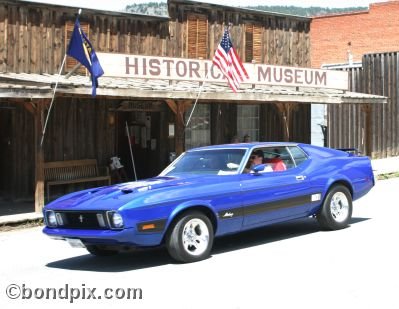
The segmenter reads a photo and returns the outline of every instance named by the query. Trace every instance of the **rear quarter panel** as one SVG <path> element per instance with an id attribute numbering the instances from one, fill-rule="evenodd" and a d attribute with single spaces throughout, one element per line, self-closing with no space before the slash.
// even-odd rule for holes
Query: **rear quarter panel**
<path id="1" fill-rule="evenodd" d="M 317 191 L 322 192 L 322 201 L 333 184 L 340 183 L 345 184 L 351 192 L 353 200 L 356 200 L 366 194 L 374 185 L 374 179 L 370 159 L 364 156 L 351 156 L 344 152 L 332 149 L 310 146 L 307 145 L 302 147 L 309 156 L 310 161 L 305 167 L 306 174 L 308 175 L 309 185 Z M 316 208 L 320 207 L 320 203 Z M 314 211 L 318 209 L 313 209 Z"/>

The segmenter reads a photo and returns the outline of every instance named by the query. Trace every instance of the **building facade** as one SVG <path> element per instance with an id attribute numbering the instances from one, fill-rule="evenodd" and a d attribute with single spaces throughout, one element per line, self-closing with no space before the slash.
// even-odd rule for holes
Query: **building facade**
<path id="1" fill-rule="evenodd" d="M 399 120 L 398 116 L 399 102 L 397 95 L 399 35 L 398 31 L 399 21 L 396 17 L 399 13 L 399 1 L 388 1 L 386 2 L 370 4 L 369 10 L 349 13 L 314 17 L 311 24 L 311 42 L 312 48 L 311 57 L 312 67 L 321 67 L 347 71 L 349 75 L 349 89 L 353 91 L 372 94 L 377 94 L 389 97 L 388 104 L 371 106 L 323 106 L 326 110 L 326 145 L 335 148 L 356 148 L 363 153 L 375 158 L 382 158 L 399 155 Z M 320 118 L 315 122 L 321 122 Z"/>
<path id="2" fill-rule="evenodd" d="M 77 67 L 74 60 L 67 57 L 49 120 L 43 145 L 40 144 L 45 119 L 50 111 L 50 103 L 54 86 L 72 31 L 77 12 L 76 8 L 20 1 L 0 0 L 0 102 L 0 169 L 0 196 L 13 199 L 34 197 L 37 211 L 43 206 L 46 180 L 43 167 L 46 162 L 76 160 L 89 158 L 96 159 L 99 165 L 107 166 L 111 157 L 120 156 L 129 180 L 133 178 L 129 141 L 132 147 L 138 178 L 150 177 L 157 174 L 176 156 L 186 149 L 203 145 L 228 143 L 235 139 L 242 141 L 246 135 L 250 140 L 310 142 L 310 103 L 364 103 L 383 102 L 383 98 L 326 89 L 307 89 L 297 86 L 246 85 L 238 94 L 232 93 L 225 85 L 182 81 L 101 77 L 96 97 L 92 97 L 86 70 Z M 182 0 L 168 0 L 169 17 L 150 16 L 85 9 L 80 18 L 82 28 L 87 34 L 97 53 L 122 54 L 126 59 L 129 55 L 211 60 L 225 28 L 230 25 L 232 41 L 240 56 L 246 63 L 290 66 L 285 81 L 303 81 L 303 72 L 292 67 L 310 67 L 310 19 Z M 70 184 L 52 191 L 56 195 L 83 188 L 86 184 Z M 187 127 L 186 124 L 200 88 L 204 89 Z"/>
<path id="3" fill-rule="evenodd" d="M 397 17 L 399 13 L 399 1 L 396 0 L 370 4 L 369 9 L 364 11 L 346 13 L 320 16 L 313 17 L 311 24 L 311 65 L 315 68 L 319 68 L 323 65 L 336 64 L 341 64 L 350 62 L 361 62 L 364 54 L 391 52 L 399 50 L 399 33 L 397 30 L 399 26 L 399 21 Z"/>

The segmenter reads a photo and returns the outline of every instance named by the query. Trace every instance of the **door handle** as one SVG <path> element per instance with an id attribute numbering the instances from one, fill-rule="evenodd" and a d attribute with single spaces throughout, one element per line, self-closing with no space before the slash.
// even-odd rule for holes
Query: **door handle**
<path id="1" fill-rule="evenodd" d="M 296 176 L 296 180 L 301 181 L 305 180 L 306 178 L 306 176 L 302 175 L 298 175 L 300 176 Z"/>

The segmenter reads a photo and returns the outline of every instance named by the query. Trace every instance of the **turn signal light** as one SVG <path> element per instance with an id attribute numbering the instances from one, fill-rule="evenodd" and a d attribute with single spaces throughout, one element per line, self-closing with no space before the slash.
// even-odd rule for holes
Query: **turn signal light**
<path id="1" fill-rule="evenodd" d="M 151 223 L 153 224 L 148 224 L 142 225 L 142 230 L 156 229 L 154 228 L 156 227 L 155 224 Z"/>

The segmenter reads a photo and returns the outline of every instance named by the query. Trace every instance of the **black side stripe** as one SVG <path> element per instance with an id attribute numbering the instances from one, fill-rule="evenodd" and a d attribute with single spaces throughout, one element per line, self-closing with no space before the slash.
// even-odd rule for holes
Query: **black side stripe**
<path id="1" fill-rule="evenodd" d="M 219 218 L 222 219 L 229 219 L 245 215 L 250 215 L 262 213 L 272 211 L 299 206 L 311 203 L 311 195 L 305 195 L 307 196 L 302 196 L 276 201 L 271 202 L 263 203 L 242 207 L 227 209 L 218 212 Z"/>

